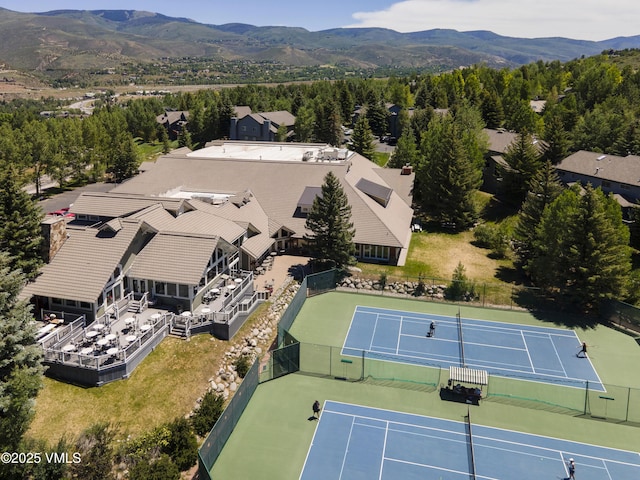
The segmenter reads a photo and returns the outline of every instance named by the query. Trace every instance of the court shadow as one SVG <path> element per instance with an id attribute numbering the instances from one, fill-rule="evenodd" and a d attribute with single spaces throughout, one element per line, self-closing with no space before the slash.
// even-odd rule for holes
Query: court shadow
<path id="1" fill-rule="evenodd" d="M 314 416 L 310 416 L 308 419 L 308 421 L 311 421 L 318 420 L 320 419 Z"/>

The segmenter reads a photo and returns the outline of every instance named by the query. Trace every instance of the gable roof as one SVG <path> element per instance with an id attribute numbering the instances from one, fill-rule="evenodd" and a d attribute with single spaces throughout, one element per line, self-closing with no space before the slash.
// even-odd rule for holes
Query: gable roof
<path id="1" fill-rule="evenodd" d="M 125 216 L 144 209 L 157 203 L 162 203 L 163 207 L 167 210 L 175 212 L 181 211 L 184 207 L 184 199 L 180 198 L 151 198 L 140 195 L 119 194 L 111 192 L 83 192 L 76 200 L 69 210 L 72 213 L 77 214 L 96 215 L 102 217 L 113 218 Z"/>
<path id="2" fill-rule="evenodd" d="M 274 124 L 278 126 L 283 126 L 292 127 L 295 123 L 296 117 L 288 111 L 275 111 L 273 112 L 261 112 L 257 115 L 259 115 L 265 119 L 270 121 Z"/>
<path id="3" fill-rule="evenodd" d="M 623 157 L 581 150 L 567 157 L 556 166 L 556 170 L 574 173 L 594 179 L 594 185 L 599 185 L 602 179 L 623 184 L 638 186 L 640 185 L 640 156 L 631 155 Z"/>
<path id="4" fill-rule="evenodd" d="M 118 221 L 120 228 L 116 231 L 109 229 L 67 227 L 68 237 L 65 242 L 50 263 L 43 266 L 41 273 L 33 283 L 29 283 L 21 293 L 26 296 L 36 295 L 94 303 L 99 296 L 118 264 L 122 262 L 124 256 L 140 228 L 141 222 L 137 220 L 123 219 Z"/>
<path id="5" fill-rule="evenodd" d="M 247 154 L 245 158 L 238 156 L 239 148 L 234 150 L 234 156 L 218 156 L 211 152 L 222 151 L 221 144 L 183 155 L 173 152 L 158 159 L 155 168 L 116 187 L 113 191 L 123 194 L 137 193 L 148 196 L 189 191 L 242 192 L 249 190 L 254 198 L 239 211 L 253 204 L 256 198 L 267 219 L 269 235 L 273 235 L 279 228 L 285 228 L 293 232 L 295 237 L 302 237 L 306 232 L 306 218 L 296 214 L 297 205 L 307 187 L 321 187 L 327 172 L 332 171 L 341 182 L 352 206 L 352 217 L 356 230 L 355 242 L 402 247 L 408 247 L 407 235 L 413 214 L 411 207 L 384 179 L 390 173 L 378 174 L 382 169 L 367 159 L 354 153 L 344 160 L 306 162 L 287 157 L 287 150 L 304 151 L 304 145 L 295 144 L 291 146 L 287 144 L 263 146 L 263 142 L 228 142 L 236 146 L 246 146 Z M 386 208 L 368 195 L 354 187 L 362 178 L 393 191 L 389 197 Z M 398 175 L 396 183 L 402 185 L 403 196 L 410 190 L 414 175 Z M 274 150 L 283 160 L 271 160 L 268 153 Z M 264 227 L 256 225 L 262 233 Z"/>
<path id="6" fill-rule="evenodd" d="M 195 234 L 191 235 L 174 232 L 161 232 L 155 235 L 135 259 L 127 274 L 132 277 L 143 278 L 158 281 L 191 285 L 198 285 L 212 255 L 220 240 L 216 235 L 201 235 Z"/>

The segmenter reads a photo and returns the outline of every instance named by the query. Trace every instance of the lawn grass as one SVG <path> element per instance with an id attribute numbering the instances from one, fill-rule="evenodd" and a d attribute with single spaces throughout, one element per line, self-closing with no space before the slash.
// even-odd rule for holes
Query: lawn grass
<path id="1" fill-rule="evenodd" d="M 193 409 L 197 399 L 205 393 L 210 378 L 215 377 L 227 348 L 236 343 L 223 341 L 206 334 L 192 336 L 189 341 L 168 337 L 138 366 L 129 379 L 121 380 L 99 387 L 84 388 L 45 378 L 44 385 L 36 400 L 36 414 L 28 433 L 31 437 L 42 439 L 53 445 L 62 436 L 73 439 L 86 428 L 98 422 L 110 422 L 117 425 L 123 437 L 139 434 L 163 423 L 185 415 Z M 269 306 L 265 303 L 258 308 L 234 338 L 240 340 Z"/>
<path id="2" fill-rule="evenodd" d="M 499 271 L 513 269 L 513 262 L 508 259 L 493 259 L 489 257 L 490 251 L 473 245 L 473 231 L 466 231 L 461 233 L 427 232 L 421 232 L 413 233 L 406 263 L 403 267 L 358 263 L 358 267 L 362 269 L 363 275 L 376 277 L 385 272 L 389 278 L 404 278 L 414 280 L 420 275 L 426 279 L 436 279 L 449 281 L 459 261 L 463 264 L 468 278 L 478 284 L 507 284 L 496 277 Z"/>
<path id="3" fill-rule="evenodd" d="M 381 167 L 385 167 L 388 162 L 390 157 L 390 153 L 386 152 L 374 152 L 373 157 L 371 160 L 379 166 Z"/>

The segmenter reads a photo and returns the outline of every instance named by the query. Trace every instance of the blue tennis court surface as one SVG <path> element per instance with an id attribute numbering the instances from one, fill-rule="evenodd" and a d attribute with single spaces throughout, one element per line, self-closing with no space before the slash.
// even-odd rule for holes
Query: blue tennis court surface
<path id="1" fill-rule="evenodd" d="M 404 363 L 445 367 L 462 366 L 486 370 L 492 375 L 521 378 L 534 381 L 583 387 L 587 380 L 591 390 L 605 390 L 589 358 L 580 358 L 576 356 L 581 343 L 573 330 L 512 324 L 482 320 L 461 318 L 462 342 L 460 336 L 460 327 L 456 318 L 429 314 L 382 309 L 373 307 L 357 306 L 342 351 L 342 355 L 361 356 L 363 350 L 366 357 Z M 427 337 L 432 320 L 436 323 L 435 336 Z"/>
<path id="2" fill-rule="evenodd" d="M 460 422 L 328 401 L 324 405 L 300 479 L 305 480 L 359 479 L 402 480 L 418 479 L 463 480 L 473 479 L 468 425 L 464 419 Z M 566 467 L 570 457 L 576 461 L 576 477 L 582 480 L 637 480 L 640 476 L 640 453 L 625 451 L 477 425 L 473 425 L 471 430 L 475 465 L 475 478 L 484 480 L 516 478 L 520 480 L 563 479 L 569 477 Z"/>

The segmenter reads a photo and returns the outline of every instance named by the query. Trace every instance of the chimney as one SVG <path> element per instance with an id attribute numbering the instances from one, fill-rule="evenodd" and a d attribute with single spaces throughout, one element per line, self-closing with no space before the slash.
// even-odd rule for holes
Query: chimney
<path id="1" fill-rule="evenodd" d="M 65 241 L 67 236 L 66 229 L 66 222 L 64 217 L 55 216 L 57 217 L 47 217 L 41 222 L 42 242 L 41 254 L 45 263 L 50 263 Z"/>
<path id="2" fill-rule="evenodd" d="M 401 175 L 411 175 L 412 173 L 412 166 L 407 164 L 408 165 L 403 166 L 401 170 Z"/>

